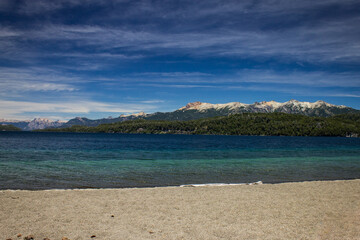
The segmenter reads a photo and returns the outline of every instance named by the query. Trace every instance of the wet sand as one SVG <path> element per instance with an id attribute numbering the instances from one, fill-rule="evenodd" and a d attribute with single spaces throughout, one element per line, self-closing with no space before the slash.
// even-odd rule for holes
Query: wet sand
<path id="1" fill-rule="evenodd" d="M 47 238 L 54 240 L 66 237 L 71 240 L 84 239 L 238 239 L 360 239 L 360 180 L 347 180 L 345 181 L 327 181 L 292 183 L 255 185 L 151 188 L 135 189 L 100 189 L 78 190 L 13 191 L 9 190 L 0 191 L 0 239 L 22 239 L 31 233 L 37 240 Z M 22 234 L 21 238 L 16 236 Z"/>

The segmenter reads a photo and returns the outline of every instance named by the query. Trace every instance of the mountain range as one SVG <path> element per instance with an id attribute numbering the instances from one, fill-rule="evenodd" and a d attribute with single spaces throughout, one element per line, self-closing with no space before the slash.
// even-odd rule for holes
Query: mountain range
<path id="1" fill-rule="evenodd" d="M 66 123 L 68 122 L 64 121 L 58 121 L 60 120 L 54 121 L 49 119 L 43 118 L 35 118 L 32 120 L 27 120 L 23 121 L 19 120 L 8 120 L 0 119 L 0 125 L 12 125 L 23 130 L 28 131 L 38 129 L 43 129 L 53 127 L 60 127 Z"/>
<path id="2" fill-rule="evenodd" d="M 256 102 L 252 104 L 246 104 L 238 102 L 234 102 L 223 104 L 215 104 L 199 102 L 193 102 L 172 112 L 157 112 L 149 114 L 142 112 L 136 114 L 124 115 L 114 118 L 111 117 L 93 120 L 83 117 L 77 117 L 66 122 L 60 121 L 54 121 L 44 118 L 36 118 L 30 121 L 14 121 L 0 120 L 0 124 L 10 124 L 22 129 L 23 130 L 30 130 L 50 128 L 57 128 L 70 127 L 74 125 L 89 126 L 97 126 L 101 124 L 120 122 L 124 121 L 137 119 L 160 120 L 191 120 L 219 116 L 225 116 L 238 113 L 265 113 L 280 112 L 294 114 L 299 114 L 309 116 L 327 117 L 347 113 L 360 113 L 360 110 L 355 109 L 342 105 L 335 105 L 327 103 L 323 101 L 309 102 L 302 102 L 295 100 L 292 100 L 282 103 L 271 101 Z"/>

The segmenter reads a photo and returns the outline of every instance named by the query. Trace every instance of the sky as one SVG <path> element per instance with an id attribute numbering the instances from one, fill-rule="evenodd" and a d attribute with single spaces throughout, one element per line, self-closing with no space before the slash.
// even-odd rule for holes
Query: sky
<path id="1" fill-rule="evenodd" d="M 319 100 L 360 109 L 360 2 L 356 0 L 293 0 L 258 0 L 228 1 L 200 0 L 195 1 L 135 0 L 0 0 L 0 119 L 31 119 L 37 117 L 66 120 L 79 116 L 93 119 L 139 112 L 172 111 L 194 101 L 217 103 L 237 102 L 248 103 L 273 100 L 283 102 L 293 99 L 313 102 Z"/>

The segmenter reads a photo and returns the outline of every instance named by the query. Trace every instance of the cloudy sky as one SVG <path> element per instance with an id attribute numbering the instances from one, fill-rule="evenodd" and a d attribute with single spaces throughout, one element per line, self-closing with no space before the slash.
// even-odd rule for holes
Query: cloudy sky
<path id="1" fill-rule="evenodd" d="M 246 103 L 273 100 L 283 102 L 293 99 L 312 102 L 320 99 L 335 104 L 341 104 L 360 109 L 360 2 L 356 0 L 321 0 L 317 1 L 303 0 L 299 1 L 279 0 L 218 1 L 208 0 L 187 1 L 83 0 L 0 0 L 0 118 L 13 119 L 30 119 L 36 117 L 46 117 L 54 119 L 68 119 L 78 116 L 97 118 L 137 112 L 172 111 L 192 101 L 223 103 L 235 101 Z"/>

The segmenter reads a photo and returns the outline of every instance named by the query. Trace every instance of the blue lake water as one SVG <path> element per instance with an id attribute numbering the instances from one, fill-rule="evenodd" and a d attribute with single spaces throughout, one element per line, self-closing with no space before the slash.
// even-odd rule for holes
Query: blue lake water
<path id="1" fill-rule="evenodd" d="M 127 187 L 174 186 L 184 184 L 219 183 L 235 183 L 254 182 L 260 180 L 266 183 L 272 183 L 294 181 L 351 179 L 360 178 L 360 138 L 319 137 L 221 136 L 177 135 L 162 135 L 59 133 L 15 132 L 0 132 L 0 189 L 42 189 L 65 188 L 110 188 Z"/>

